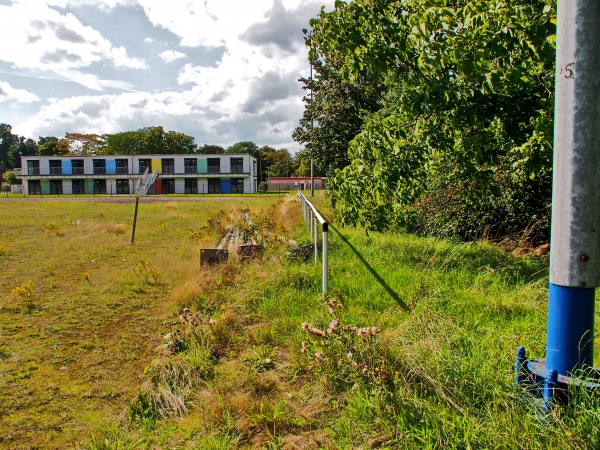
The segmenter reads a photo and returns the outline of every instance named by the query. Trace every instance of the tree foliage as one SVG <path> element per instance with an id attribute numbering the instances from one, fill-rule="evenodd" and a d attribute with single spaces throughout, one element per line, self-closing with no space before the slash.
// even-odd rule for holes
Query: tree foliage
<path id="1" fill-rule="evenodd" d="M 438 0 L 357 0 L 347 4 L 338 0 L 334 11 L 321 13 L 311 24 L 313 31 L 309 43 L 312 59 L 326 54 L 328 60 L 343 61 L 340 70 L 347 82 L 355 81 L 365 74 L 383 79 L 385 93 L 381 109 L 369 117 L 349 147 L 350 165 L 336 174 L 330 182 L 333 203 L 344 221 L 371 229 L 383 229 L 413 219 L 415 212 L 414 205 L 440 186 L 456 186 L 466 202 L 485 203 L 483 196 L 497 195 L 504 189 L 529 189 L 534 186 L 546 196 L 551 170 L 554 44 L 555 36 L 555 5 L 548 0 L 483 0 L 478 2 Z M 520 217 L 522 228 L 536 217 Z M 523 196 L 510 195 L 523 201 Z"/>
<path id="2" fill-rule="evenodd" d="M 225 151 L 225 153 L 234 154 L 249 154 L 255 157 L 257 157 L 260 151 L 258 146 L 254 142 L 248 141 L 243 141 L 235 144 L 229 147 Z"/>
<path id="3" fill-rule="evenodd" d="M 171 131 L 165 132 L 162 126 L 148 127 L 135 131 L 130 131 L 113 134 L 106 134 L 102 136 L 101 152 L 105 154 L 117 155 L 154 154 L 189 154 L 196 153 L 198 149 L 193 137 L 180 132 Z"/>
<path id="4" fill-rule="evenodd" d="M 379 77 L 370 76 L 366 70 L 351 80 L 344 79 L 339 71 L 343 65 L 340 61 L 321 54 L 319 58 L 311 59 L 313 77 L 299 79 L 304 84 L 303 89 L 308 92 L 303 99 L 306 105 L 303 116 L 300 121 L 300 126 L 295 129 L 293 137 L 297 142 L 305 144 L 305 150 L 311 155 L 318 166 L 326 173 L 331 173 L 336 169 L 342 169 L 350 163 L 348 155 L 348 144 L 360 131 L 363 123 L 372 113 L 382 107 L 379 103 L 382 95 L 382 84 Z M 309 46 L 311 41 L 307 40 Z"/>

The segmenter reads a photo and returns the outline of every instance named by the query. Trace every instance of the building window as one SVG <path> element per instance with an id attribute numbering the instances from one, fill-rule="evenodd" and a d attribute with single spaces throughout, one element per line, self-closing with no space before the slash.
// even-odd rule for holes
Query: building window
<path id="1" fill-rule="evenodd" d="M 151 160 L 149 159 L 140 159 L 139 162 L 139 174 L 144 174 L 146 170 L 151 171 Z"/>
<path id="2" fill-rule="evenodd" d="M 230 161 L 231 169 L 231 173 L 243 173 L 243 158 L 231 158 Z"/>
<path id="3" fill-rule="evenodd" d="M 116 159 L 116 174 L 128 174 L 128 160 L 126 159 Z"/>
<path id="4" fill-rule="evenodd" d="M 94 159 L 93 162 L 93 173 L 96 175 L 100 174 L 101 175 L 106 174 L 106 161 L 103 159 Z"/>
<path id="5" fill-rule="evenodd" d="M 50 175 L 61 175 L 62 173 L 62 164 L 61 160 L 49 160 Z"/>
<path id="6" fill-rule="evenodd" d="M 197 173 L 197 159 L 195 158 L 185 158 L 184 161 L 184 169 L 185 173 Z"/>
<path id="7" fill-rule="evenodd" d="M 53 194 L 58 195 L 63 194 L 63 185 L 62 180 L 50 180 L 50 193 Z"/>
<path id="8" fill-rule="evenodd" d="M 198 180 L 196 179 L 186 179 L 185 182 L 185 193 L 188 194 L 197 194 L 198 192 Z"/>
<path id="9" fill-rule="evenodd" d="M 175 180 L 173 179 L 163 179 L 162 182 L 163 193 L 166 194 L 171 194 L 175 193 Z"/>
<path id="10" fill-rule="evenodd" d="M 242 179 L 231 179 L 231 192 L 234 193 L 243 193 L 244 191 L 244 180 Z"/>
<path id="11" fill-rule="evenodd" d="M 208 173 L 220 173 L 220 158 L 208 158 L 207 161 L 207 168 Z"/>
<path id="12" fill-rule="evenodd" d="M 208 179 L 208 192 L 209 194 L 213 193 L 221 193 L 221 180 L 219 179 Z"/>
<path id="13" fill-rule="evenodd" d="M 71 161 L 72 165 L 72 174 L 75 175 L 83 175 L 84 173 L 84 161 L 80 159 L 75 159 Z"/>
<path id="14" fill-rule="evenodd" d="M 94 180 L 94 194 L 106 194 L 106 180 L 102 179 L 100 180 Z"/>
<path id="15" fill-rule="evenodd" d="M 29 194 L 36 195 L 41 195 L 41 185 L 40 180 L 29 180 L 28 183 L 28 188 Z M 39 172 L 39 167 L 38 170 Z"/>
<path id="16" fill-rule="evenodd" d="M 85 194 L 85 184 L 84 180 L 72 180 L 72 190 L 73 194 Z"/>
<path id="17" fill-rule="evenodd" d="M 116 188 L 117 194 L 129 194 L 129 180 L 116 180 Z"/>
<path id="18" fill-rule="evenodd" d="M 39 160 L 30 160 L 28 161 L 27 162 L 28 172 L 26 172 L 30 175 L 40 175 Z"/>
<path id="19" fill-rule="evenodd" d="M 165 174 L 171 174 L 175 173 L 174 160 L 175 159 L 170 158 L 168 159 L 162 159 L 162 173 Z"/>

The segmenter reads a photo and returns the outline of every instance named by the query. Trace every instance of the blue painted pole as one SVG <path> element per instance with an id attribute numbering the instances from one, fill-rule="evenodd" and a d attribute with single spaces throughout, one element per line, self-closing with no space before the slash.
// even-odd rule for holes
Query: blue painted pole
<path id="1" fill-rule="evenodd" d="M 593 366 L 594 316 L 594 289 L 558 286 L 551 283 L 549 292 L 546 365 L 549 370 L 556 369 L 561 375 L 571 375 L 573 371 L 581 368 Z"/>
<path id="2" fill-rule="evenodd" d="M 552 214 L 552 228 L 546 359 L 546 368 L 549 374 L 555 369 L 559 375 L 569 376 L 580 369 L 593 366 L 594 320 L 594 295 L 600 276 L 600 2 L 596 0 L 558 0 L 555 120 Z"/>

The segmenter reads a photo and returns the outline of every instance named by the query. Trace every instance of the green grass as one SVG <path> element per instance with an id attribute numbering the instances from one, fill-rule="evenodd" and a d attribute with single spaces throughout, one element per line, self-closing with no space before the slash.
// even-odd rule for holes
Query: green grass
<path id="1" fill-rule="evenodd" d="M 295 196 L 242 202 L 174 202 L 141 204 L 136 245 L 129 245 L 132 204 L 4 201 L 1 227 L 6 236 L 0 249 L 0 288 L 7 293 L 32 282 L 31 308 L 26 307 L 27 289 L 0 298 L 0 444 L 9 447 L 170 448 L 592 448 L 600 442 L 599 400 L 585 394 L 547 419 L 542 418 L 512 386 L 516 347 L 523 344 L 533 358 L 544 355 L 547 294 L 547 260 L 531 257 L 515 257 L 488 243 L 459 244 L 404 235 L 366 234 L 356 230 L 330 229 L 330 294 L 323 300 L 319 265 L 289 261 L 284 255 L 287 238 L 308 241 Z M 221 209 L 232 210 L 251 207 L 257 229 L 269 229 L 269 247 L 261 259 L 244 263 L 233 259 L 225 266 L 199 270 L 198 246 L 215 246 L 219 227 L 240 217 L 240 213 L 209 215 Z M 328 216 L 327 203 L 317 195 L 316 202 Z"/>

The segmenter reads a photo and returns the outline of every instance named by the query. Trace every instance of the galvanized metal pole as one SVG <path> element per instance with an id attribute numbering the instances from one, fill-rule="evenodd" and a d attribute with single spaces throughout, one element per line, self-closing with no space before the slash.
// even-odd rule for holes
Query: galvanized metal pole
<path id="1" fill-rule="evenodd" d="M 314 247 L 314 259 L 316 265 L 318 262 L 318 221 L 316 215 L 313 214 L 313 227 L 314 233 L 313 231 Z"/>
<path id="2" fill-rule="evenodd" d="M 594 296 L 600 275 L 600 14 L 600 3 L 596 0 L 558 0 L 558 11 L 555 122 L 551 252 L 546 361 L 546 371 L 556 370 L 559 375 L 570 375 L 582 368 L 593 366 L 594 318 Z"/>
<path id="3" fill-rule="evenodd" d="M 132 246 L 134 244 L 136 228 L 137 218 L 138 213 L 139 197 L 136 197 L 135 208 L 134 213 L 134 217 L 132 231 L 131 242 Z"/>
<path id="4" fill-rule="evenodd" d="M 326 221 L 323 225 L 322 244 L 322 275 L 323 295 L 326 295 L 328 291 L 328 224 Z"/>

